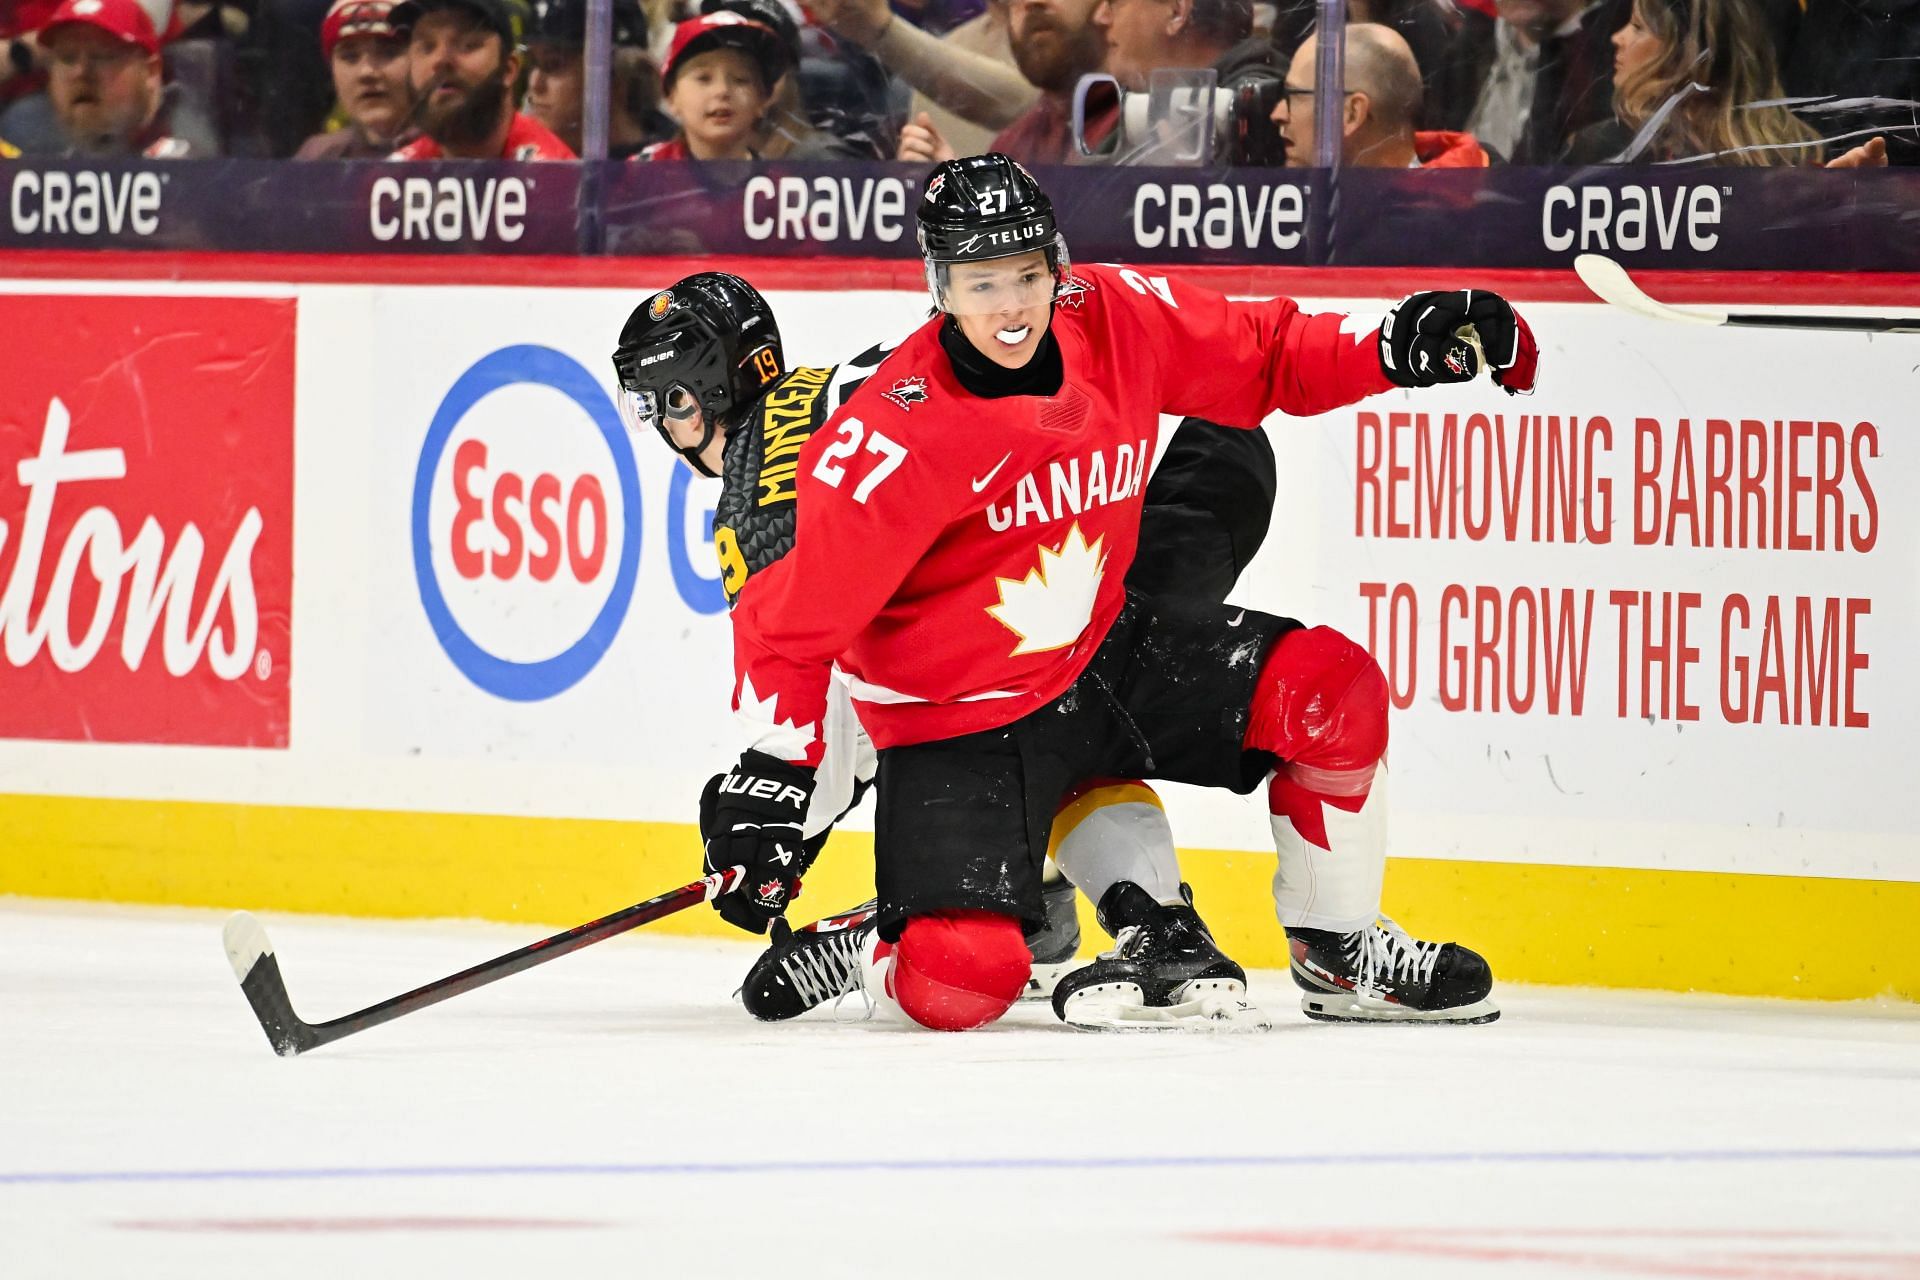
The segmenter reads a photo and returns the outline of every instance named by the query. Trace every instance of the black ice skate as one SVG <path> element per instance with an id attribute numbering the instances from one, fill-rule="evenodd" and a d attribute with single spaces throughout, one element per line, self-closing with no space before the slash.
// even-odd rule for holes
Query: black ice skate
<path id="1" fill-rule="evenodd" d="M 1089 964 L 1062 976 L 1053 992 L 1055 1014 L 1070 1025 L 1088 1029 L 1142 1029 L 1160 1026 L 1191 1026 L 1269 1029 L 1272 1022 L 1245 1001 L 1245 970 L 1221 952 L 1191 904 L 1191 891 L 1183 885 L 1184 904 L 1163 906 L 1134 883 L 1122 881 L 1112 886 L 1098 905 L 1098 920 L 1116 939 L 1116 947 Z"/>
<path id="2" fill-rule="evenodd" d="M 1382 916 L 1372 927 L 1349 934 L 1289 927 L 1292 977 L 1303 990 L 1302 1007 L 1308 1018 L 1324 1021 L 1456 1023 L 1475 1024 L 1496 1021 L 1501 1011 L 1489 997 L 1493 978 L 1483 957 L 1455 943 L 1437 943 L 1414 939 L 1392 921 Z"/>
<path id="3" fill-rule="evenodd" d="M 1020 998 L 1024 1001 L 1049 1000 L 1059 978 L 1079 965 L 1077 958 L 1081 935 L 1076 906 L 1077 893 L 1071 882 L 1062 878 L 1043 884 L 1042 894 L 1045 911 L 1045 924 L 1042 931 L 1027 940 L 1032 959 L 1032 971 Z"/>
<path id="4" fill-rule="evenodd" d="M 862 989 L 862 954 L 873 936 L 876 903 L 870 901 L 846 913 L 823 919 L 794 932 L 780 919 L 771 928 L 772 944 L 752 965 L 739 993 L 747 1013 L 762 1021 L 788 1020 L 824 1003 Z"/>

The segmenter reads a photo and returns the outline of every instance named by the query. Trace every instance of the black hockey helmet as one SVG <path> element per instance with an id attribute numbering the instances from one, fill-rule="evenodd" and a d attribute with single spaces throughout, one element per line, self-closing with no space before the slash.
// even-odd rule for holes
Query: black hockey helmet
<path id="1" fill-rule="evenodd" d="M 635 308 L 623 328 L 613 358 L 620 389 L 619 402 L 623 418 L 633 430 L 651 427 L 701 475 L 713 475 L 698 458 L 718 430 L 727 431 L 785 369 L 782 344 L 773 313 L 763 297 L 745 280 L 724 272 L 701 272 L 682 279 Z M 704 415 L 704 432 L 698 444 L 686 448 L 674 442 L 666 424 L 668 418 L 690 418 L 697 407 Z"/>
<path id="2" fill-rule="evenodd" d="M 944 162 L 928 177 L 917 212 L 919 248 L 927 266 L 927 280 L 936 305 L 943 311 L 955 310 L 947 288 L 947 267 L 956 263 L 985 261 L 1043 250 L 1056 288 L 1066 282 L 1071 270 L 1064 239 L 1058 232 L 1050 199 L 1023 165 L 1000 153 L 987 153 Z"/>

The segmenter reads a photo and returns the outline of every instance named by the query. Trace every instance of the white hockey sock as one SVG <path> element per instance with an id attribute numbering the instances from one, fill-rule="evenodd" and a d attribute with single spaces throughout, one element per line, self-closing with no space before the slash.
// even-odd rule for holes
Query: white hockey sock
<path id="1" fill-rule="evenodd" d="M 1326 839 L 1326 848 L 1305 836 L 1288 816 L 1274 812 L 1271 821 L 1278 861 L 1272 884 L 1278 920 L 1283 927 L 1301 927 L 1345 933 L 1369 927 L 1379 914 L 1386 858 L 1387 770 L 1384 760 L 1377 768 L 1364 803 L 1358 812 L 1349 812 L 1330 802 L 1317 806 Z"/>
<path id="2" fill-rule="evenodd" d="M 867 940 L 862 950 L 861 980 L 865 994 L 871 1000 L 875 1013 L 883 1019 L 907 1025 L 916 1025 L 888 991 L 887 980 L 894 962 L 892 945 L 882 943 L 876 930 Z M 886 954 L 878 954 L 883 948 Z"/>
<path id="3" fill-rule="evenodd" d="M 1062 807 L 1053 824 L 1051 856 L 1068 879 L 1095 905 L 1117 881 L 1131 881 L 1164 905 L 1180 902 L 1179 889 L 1181 878 L 1170 826 L 1157 795 L 1144 782 L 1130 781 L 1100 786 L 1083 792 Z"/>

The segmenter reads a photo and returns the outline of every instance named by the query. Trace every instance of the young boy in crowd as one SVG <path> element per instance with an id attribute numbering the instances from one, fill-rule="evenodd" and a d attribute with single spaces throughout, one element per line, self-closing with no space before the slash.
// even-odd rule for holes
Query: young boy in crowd
<path id="1" fill-rule="evenodd" d="M 749 160 L 757 158 L 752 144 L 769 103 L 771 86 L 787 68 L 788 51 L 773 29 L 731 11 L 718 11 L 681 22 L 676 29 L 663 75 L 667 107 L 681 124 L 676 138 L 647 148 L 635 158 L 641 160 Z"/>

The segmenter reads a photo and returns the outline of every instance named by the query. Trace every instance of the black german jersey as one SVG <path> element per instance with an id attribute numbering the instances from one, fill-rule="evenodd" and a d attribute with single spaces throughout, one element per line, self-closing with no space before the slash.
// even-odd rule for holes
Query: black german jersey
<path id="1" fill-rule="evenodd" d="M 892 348 L 879 345 L 836 367 L 794 367 L 774 382 L 729 434 L 724 454 L 722 492 L 714 513 L 714 544 L 722 572 L 722 586 L 731 608 L 747 580 L 784 556 L 792 548 L 796 524 L 795 497 L 799 454 L 809 438 L 866 379 Z"/>

